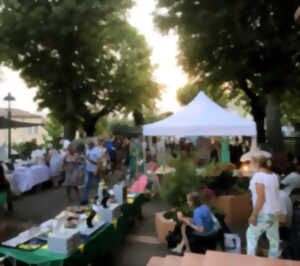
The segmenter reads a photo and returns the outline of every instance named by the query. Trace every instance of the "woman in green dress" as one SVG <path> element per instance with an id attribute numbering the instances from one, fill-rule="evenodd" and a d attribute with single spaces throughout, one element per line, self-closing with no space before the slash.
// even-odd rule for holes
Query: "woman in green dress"
<path id="1" fill-rule="evenodd" d="M 142 142 L 138 139 L 133 139 L 130 144 L 130 162 L 129 166 L 130 170 L 130 178 L 133 179 L 137 178 L 139 174 L 144 173 L 144 159 Z"/>
<path id="2" fill-rule="evenodd" d="M 221 140 L 221 162 L 224 163 L 230 163 L 231 160 L 230 159 L 229 142 L 229 137 L 222 137 Z"/>

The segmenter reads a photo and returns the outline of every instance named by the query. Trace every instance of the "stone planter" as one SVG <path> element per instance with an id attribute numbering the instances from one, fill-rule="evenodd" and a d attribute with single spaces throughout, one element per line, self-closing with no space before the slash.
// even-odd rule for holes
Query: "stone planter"
<path id="1" fill-rule="evenodd" d="M 166 237 L 169 231 L 173 231 L 175 227 L 176 223 L 176 222 L 168 220 L 165 217 L 164 219 L 164 214 L 167 212 L 157 212 L 155 215 L 155 224 L 157 236 L 161 243 L 167 243 L 166 241 Z"/>
<path id="2" fill-rule="evenodd" d="M 216 201 L 216 205 L 217 209 L 224 211 L 226 215 L 225 217 L 225 221 L 227 224 L 231 224 L 240 222 L 245 221 L 249 218 L 251 211 L 251 195 L 249 194 L 243 194 L 241 195 L 229 195 L 221 196 L 217 197 Z"/>

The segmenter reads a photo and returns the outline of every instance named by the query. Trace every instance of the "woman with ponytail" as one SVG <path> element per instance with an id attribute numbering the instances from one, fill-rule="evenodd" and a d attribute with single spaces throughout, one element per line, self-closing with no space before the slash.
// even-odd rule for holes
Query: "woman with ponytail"
<path id="1" fill-rule="evenodd" d="M 279 223 L 280 203 L 279 180 L 278 176 L 271 171 L 272 162 L 262 153 L 257 153 L 252 157 L 251 164 L 254 173 L 255 173 L 250 182 L 249 188 L 252 194 L 252 202 L 253 208 L 251 216 L 249 218 L 249 226 L 247 232 L 247 255 L 255 255 L 258 239 L 265 231 L 269 242 L 269 258 L 278 258 L 279 254 Z"/>

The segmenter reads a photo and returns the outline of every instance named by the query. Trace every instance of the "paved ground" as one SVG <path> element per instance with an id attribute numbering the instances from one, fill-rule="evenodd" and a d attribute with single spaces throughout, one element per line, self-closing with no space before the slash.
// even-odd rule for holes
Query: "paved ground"
<path id="1" fill-rule="evenodd" d="M 159 243 L 156 237 L 154 222 L 154 216 L 155 212 L 167 209 L 167 206 L 158 199 L 154 199 L 144 204 L 142 212 L 144 218 L 140 221 L 136 221 L 124 244 L 123 244 L 106 257 L 101 259 L 96 265 L 119 266 L 144 266 L 152 256 L 165 256 L 169 253 L 165 245 Z M 65 208 L 64 188 L 48 188 L 23 195 L 14 201 L 15 210 L 5 217 L 6 224 L 5 228 L 0 229 L 0 241 L 11 238 L 20 232 L 34 225 L 42 222 L 53 217 Z M 230 226 L 234 232 L 239 233 L 243 236 L 245 232 L 245 224 Z M 74 203 L 76 203 L 74 194 Z"/>
<path id="2" fill-rule="evenodd" d="M 159 211 L 166 210 L 167 206 L 157 199 L 153 199 L 153 200 L 146 203 L 143 207 L 142 213 L 143 217 L 142 221 L 136 221 L 135 225 L 132 229 L 127 239 L 118 251 L 118 255 L 115 257 L 113 265 L 116 266 L 139 266 L 146 265 L 148 260 L 153 256 L 166 256 L 169 252 L 165 244 L 160 244 L 156 237 L 154 221 L 154 214 Z"/>

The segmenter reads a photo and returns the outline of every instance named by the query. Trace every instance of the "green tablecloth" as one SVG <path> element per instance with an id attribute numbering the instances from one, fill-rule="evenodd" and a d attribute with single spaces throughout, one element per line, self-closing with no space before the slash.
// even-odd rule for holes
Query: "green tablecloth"
<path id="1" fill-rule="evenodd" d="M 75 263 L 78 265 L 85 265 L 81 263 L 85 260 L 86 255 L 90 256 L 89 260 L 94 258 L 105 253 L 111 247 L 116 244 L 116 233 L 114 228 L 112 224 L 108 224 L 99 229 L 94 235 L 92 235 L 82 250 L 76 250 L 70 254 L 64 255 L 56 253 L 52 253 L 45 249 L 40 249 L 33 251 L 28 251 L 10 248 L 0 247 L 0 253 L 10 256 L 14 258 L 18 261 L 21 261 L 28 264 L 37 264 L 45 266 L 49 266 L 56 265 L 54 266 L 64 265 L 64 261 L 69 259 L 69 261 L 76 261 L 70 258 L 75 257 L 77 261 L 80 260 L 80 264 Z"/>
<path id="2" fill-rule="evenodd" d="M 0 253 L 14 258 L 18 261 L 21 261 L 30 264 L 53 265 L 63 265 L 63 263 L 60 263 L 72 255 L 64 255 L 60 254 L 52 253 L 45 249 L 39 249 L 35 251 L 26 251 L 10 248 L 8 248 L 0 247 Z"/>
<path id="3" fill-rule="evenodd" d="M 145 200 L 143 196 L 143 194 L 135 193 L 135 197 L 133 199 L 133 203 L 126 203 L 122 205 L 122 212 L 125 217 L 135 217 L 140 214 L 141 208 Z"/>
<path id="4" fill-rule="evenodd" d="M 50 252 L 46 249 L 40 249 L 33 251 L 27 251 L 11 248 L 0 247 L 0 253 L 14 258 L 18 261 L 21 261 L 28 264 L 37 264 L 43 266 L 54 266 L 73 265 L 71 266 L 80 265 L 86 265 L 90 262 L 112 250 L 119 244 L 124 241 L 129 229 L 129 225 L 128 221 L 131 216 L 135 216 L 142 205 L 144 201 L 142 195 L 136 194 L 132 203 L 127 203 L 122 206 L 122 214 L 118 219 L 115 228 L 113 224 L 107 224 L 102 227 L 93 235 L 89 239 L 83 248 L 78 249 L 71 253 L 72 254 L 64 255 Z"/>

